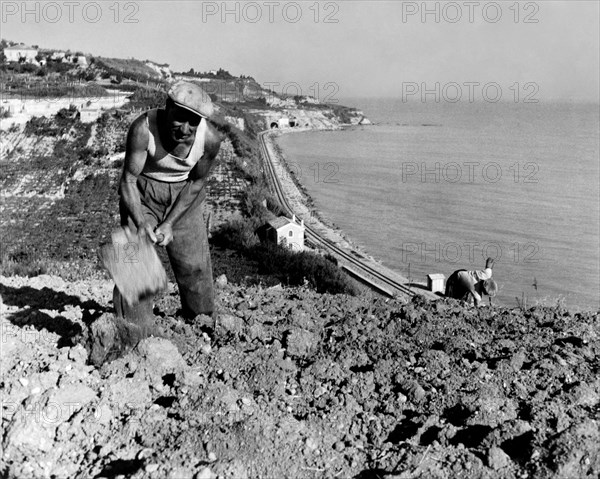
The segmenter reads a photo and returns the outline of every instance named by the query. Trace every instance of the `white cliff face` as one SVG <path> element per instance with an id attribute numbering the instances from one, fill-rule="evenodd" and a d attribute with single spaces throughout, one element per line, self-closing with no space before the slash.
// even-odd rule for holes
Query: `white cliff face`
<path id="1" fill-rule="evenodd" d="M 0 127 L 3 131 L 9 128 L 12 124 L 23 125 L 34 116 L 41 116 L 50 117 L 56 114 L 60 109 L 69 108 L 72 104 L 79 110 L 89 107 L 100 110 L 106 110 L 119 107 L 125 104 L 128 100 L 129 93 L 114 91 L 109 91 L 107 96 L 73 97 L 42 98 L 38 99 L 4 99 L 0 104 L 3 110 L 10 112 L 10 117 L 0 120 Z"/>
<path id="2" fill-rule="evenodd" d="M 146 62 L 145 65 L 152 69 L 163 78 L 168 79 L 172 78 L 172 72 L 168 66 L 166 65 L 159 65 L 153 62 Z"/>
<path id="3" fill-rule="evenodd" d="M 266 97 L 266 101 L 269 106 L 283 108 L 288 107 L 292 107 L 296 105 L 296 102 L 291 98 L 283 99 L 278 97 L 274 95 L 269 95 Z"/>
<path id="4" fill-rule="evenodd" d="M 320 130 L 331 129 L 339 129 L 346 125 L 360 125 L 372 124 L 360 111 L 349 110 L 347 124 L 337 115 L 333 109 L 325 108 L 296 108 L 287 108 L 280 110 L 249 110 L 248 112 L 263 119 L 263 129 L 271 129 L 272 125 L 276 124 L 278 129 L 316 129 Z"/>

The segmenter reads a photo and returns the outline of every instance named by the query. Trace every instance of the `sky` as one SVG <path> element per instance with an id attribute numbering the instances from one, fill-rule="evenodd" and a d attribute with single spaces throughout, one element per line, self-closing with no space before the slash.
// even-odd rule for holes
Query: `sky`
<path id="1" fill-rule="evenodd" d="M 145 59 L 169 64 L 175 71 L 225 69 L 235 75 L 246 74 L 279 92 L 317 96 L 321 99 L 361 97 L 417 97 L 427 93 L 449 99 L 486 99 L 502 94 L 502 100 L 521 101 L 526 97 L 545 100 L 599 101 L 600 41 L 600 1 L 468 1 L 446 2 L 348 0 L 328 1 L 244 1 L 240 2 L 202 1 L 58 1 L 52 2 L 2 1 L 1 38 L 41 47 L 78 50 L 98 56 Z"/>

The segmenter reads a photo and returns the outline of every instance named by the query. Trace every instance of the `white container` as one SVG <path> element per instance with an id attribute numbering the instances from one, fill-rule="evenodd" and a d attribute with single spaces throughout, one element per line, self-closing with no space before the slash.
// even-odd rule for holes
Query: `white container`
<path id="1" fill-rule="evenodd" d="M 444 288 L 445 276 L 444 274 L 428 274 L 427 277 L 427 285 L 429 290 L 435 293 L 438 292 L 444 292 Z"/>

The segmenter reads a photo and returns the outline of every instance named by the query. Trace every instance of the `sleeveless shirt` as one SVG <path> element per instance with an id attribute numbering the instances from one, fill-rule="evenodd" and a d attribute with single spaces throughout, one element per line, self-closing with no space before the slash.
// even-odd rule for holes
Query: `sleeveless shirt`
<path id="1" fill-rule="evenodd" d="M 147 149 L 147 159 L 141 174 L 152 179 L 165 182 L 178 182 L 187 180 L 190 171 L 197 163 L 204 154 L 205 137 L 207 129 L 207 121 L 203 118 L 197 128 L 194 141 L 187 156 L 184 158 L 177 157 L 167 152 L 161 143 L 160 138 L 157 121 L 157 108 L 146 112 L 146 122 L 148 126 L 149 138 Z"/>

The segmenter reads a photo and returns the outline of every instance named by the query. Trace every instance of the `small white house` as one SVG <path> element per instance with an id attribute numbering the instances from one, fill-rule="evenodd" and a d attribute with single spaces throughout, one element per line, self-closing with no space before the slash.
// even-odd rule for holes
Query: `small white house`
<path id="1" fill-rule="evenodd" d="M 38 53 L 37 49 L 21 44 L 8 47 L 4 48 L 4 52 L 7 62 L 19 62 L 22 58 L 26 63 L 31 63 L 35 62 L 35 58 Z"/>
<path id="2" fill-rule="evenodd" d="M 445 274 L 428 274 L 427 277 L 428 288 L 432 293 L 440 292 L 444 292 Z"/>
<path id="3" fill-rule="evenodd" d="M 101 111 L 98 107 L 87 106 L 80 108 L 80 121 L 83 123 L 88 123 L 96 121 L 99 118 Z"/>
<path id="4" fill-rule="evenodd" d="M 298 221 L 294 214 L 292 219 L 285 217 L 279 217 L 268 222 L 266 234 L 266 238 L 267 240 L 289 248 L 295 251 L 304 251 L 304 238 L 305 228 L 303 220 Z"/>
<path id="5" fill-rule="evenodd" d="M 71 63 L 76 64 L 82 67 L 87 67 L 87 60 L 85 56 L 86 55 L 79 55 L 68 53 L 67 53 L 61 58 L 61 63 Z"/>

